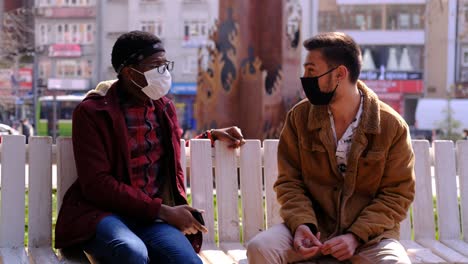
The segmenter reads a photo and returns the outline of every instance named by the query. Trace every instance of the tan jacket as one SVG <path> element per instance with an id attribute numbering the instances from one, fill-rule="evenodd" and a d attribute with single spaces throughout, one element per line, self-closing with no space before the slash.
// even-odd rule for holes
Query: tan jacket
<path id="1" fill-rule="evenodd" d="M 408 209 L 414 197 L 414 158 L 407 124 L 393 109 L 379 100 L 376 94 L 359 81 L 357 86 L 363 93 L 363 110 L 360 123 L 355 133 L 348 160 L 345 178 L 339 173 L 335 156 L 336 147 L 326 106 L 313 106 L 306 100 L 301 101 L 288 113 L 285 125 L 281 133 L 278 151 L 279 175 L 274 187 L 281 205 L 280 214 L 293 234 L 300 224 L 313 224 L 321 233 L 321 240 L 325 241 L 332 237 L 350 232 L 358 236 L 366 246 L 377 242 L 384 238 L 398 239 L 400 223 L 405 217 Z"/>

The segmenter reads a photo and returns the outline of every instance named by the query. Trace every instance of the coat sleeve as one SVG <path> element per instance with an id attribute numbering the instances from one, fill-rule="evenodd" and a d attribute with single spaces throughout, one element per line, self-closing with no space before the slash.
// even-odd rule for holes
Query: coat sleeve
<path id="1" fill-rule="evenodd" d="M 148 221 L 154 221 L 158 215 L 162 200 L 158 198 L 152 199 L 140 190 L 117 180 L 112 174 L 112 165 L 109 159 L 110 153 L 106 153 L 103 136 L 95 122 L 96 115 L 83 106 L 78 106 L 73 115 L 72 138 L 79 185 L 86 200 L 101 209 L 122 215 Z"/>
<path id="2" fill-rule="evenodd" d="M 414 157 L 408 127 L 400 121 L 399 128 L 394 138 L 386 159 L 384 171 L 379 189 L 374 199 L 360 214 L 356 220 L 350 227 L 348 231 L 359 237 L 363 242 L 367 242 L 373 238 L 383 233 L 385 230 L 392 229 L 402 221 L 406 217 L 407 211 L 414 198 L 415 190 Z"/>
<path id="3" fill-rule="evenodd" d="M 299 225 L 307 224 L 315 234 L 317 227 L 317 222 L 315 213 L 312 206 L 312 202 L 307 195 L 306 187 L 304 183 L 301 171 L 301 161 L 299 151 L 299 145 L 298 138 L 294 121 L 294 109 L 288 113 L 280 138 L 278 149 L 278 178 L 274 185 L 275 190 L 277 194 L 277 198 L 281 206 L 280 211 L 281 216 L 293 235 Z"/>

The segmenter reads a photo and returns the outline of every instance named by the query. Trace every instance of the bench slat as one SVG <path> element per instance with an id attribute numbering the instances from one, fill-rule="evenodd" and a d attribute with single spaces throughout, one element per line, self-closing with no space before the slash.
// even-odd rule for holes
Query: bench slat
<path id="1" fill-rule="evenodd" d="M 28 259 L 27 254 L 23 246 L 18 248 L 0 248 L 0 263 L 5 264 L 13 263 L 16 264 L 28 264 Z"/>
<path id="2" fill-rule="evenodd" d="M 77 174 L 73 151 L 72 140 L 71 138 L 58 137 L 56 141 L 57 147 L 57 213 L 60 208 L 63 198 L 63 197 L 70 186 L 74 183 L 77 178 Z"/>
<path id="3" fill-rule="evenodd" d="M 457 141 L 457 151 L 459 174 L 460 197 L 461 205 L 462 222 L 463 238 L 465 242 L 468 242 L 468 142 L 467 140 Z"/>
<path id="4" fill-rule="evenodd" d="M 247 140 L 244 146 L 240 150 L 240 178 L 241 192 L 242 208 L 243 240 L 245 244 L 247 242 L 264 229 L 264 215 L 263 204 L 262 181 L 262 176 L 261 149 L 259 140 Z"/>
<path id="5" fill-rule="evenodd" d="M 416 183 L 415 189 L 417 190 L 415 194 L 415 199 L 413 203 L 413 216 L 414 236 L 416 241 L 423 239 L 435 239 L 435 230 L 433 204 L 432 183 L 430 165 L 430 158 L 429 145 L 428 141 L 422 140 L 413 140 L 413 148 L 415 155 L 415 167 Z"/>
<path id="6" fill-rule="evenodd" d="M 29 211 L 28 222 L 29 228 L 28 247 L 32 248 L 39 247 L 51 247 L 52 237 L 52 233 L 51 229 L 52 223 L 52 153 L 52 137 L 29 137 L 29 156 L 34 158 L 29 158 Z"/>
<path id="7" fill-rule="evenodd" d="M 187 193 L 187 159 L 186 152 L 185 141 L 186 140 L 182 139 L 180 141 L 180 162 L 182 167 L 184 178 L 184 187 Z"/>
<path id="8" fill-rule="evenodd" d="M 225 242 L 238 242 L 240 237 L 239 225 L 238 200 L 238 183 L 236 157 L 236 150 L 230 149 L 228 148 L 226 143 L 217 141 L 215 147 L 215 170 L 218 218 L 218 231 L 220 243 Z"/>
<path id="9" fill-rule="evenodd" d="M 408 210 L 406 217 L 400 224 L 400 239 L 403 240 L 411 240 L 411 225 L 410 210 Z"/>
<path id="10" fill-rule="evenodd" d="M 199 254 L 210 263 L 213 264 L 234 264 L 236 263 L 233 259 L 228 256 L 221 250 L 215 245 L 211 243 L 210 243 L 203 246 L 203 250 Z"/>
<path id="11" fill-rule="evenodd" d="M 266 223 L 267 229 L 274 225 L 282 223 L 283 221 L 279 214 L 280 206 L 276 198 L 276 194 L 273 187 L 275 182 L 278 177 L 278 165 L 277 158 L 278 140 L 264 140 L 263 145 L 264 174 L 265 186 L 266 212 Z"/>
<path id="12" fill-rule="evenodd" d="M 213 212 L 213 181 L 211 147 L 210 140 L 202 139 L 196 139 L 190 141 L 190 148 L 191 164 L 197 164 L 197 166 L 190 166 L 190 182 L 192 198 L 192 205 L 194 208 L 206 210 L 208 212 Z M 204 214 L 205 225 L 209 230 L 208 234 L 204 234 L 204 244 L 210 244 L 214 243 L 215 232 L 214 225 L 214 217 L 213 213 Z"/>
<path id="13" fill-rule="evenodd" d="M 458 239 L 454 240 L 447 240 L 441 239 L 440 241 L 444 244 L 458 252 L 466 257 L 468 257 L 468 245 L 467 243 L 463 241 Z"/>
<path id="14" fill-rule="evenodd" d="M 465 257 L 456 251 L 450 248 L 438 241 L 434 239 L 423 239 L 416 242 L 427 248 L 431 249 L 431 251 L 447 261 L 451 263 L 468 263 L 468 258 Z"/>
<path id="15" fill-rule="evenodd" d="M 436 255 L 435 255 L 428 249 L 423 247 L 415 242 L 411 240 L 401 240 L 400 242 L 405 248 L 410 259 L 413 264 L 426 263 L 446 263 L 446 261 Z"/>
<path id="16" fill-rule="evenodd" d="M 236 263 L 242 264 L 246 264 L 248 263 L 247 259 L 246 250 L 241 244 L 237 242 L 238 243 L 222 243 L 220 246 L 221 249 L 226 252 L 228 256 L 235 260 Z"/>
<path id="17" fill-rule="evenodd" d="M 25 166 L 26 148 L 24 136 L 2 136 L 2 152 L 8 154 L 2 155 L 1 180 L 1 199 L 0 222 L 0 248 L 17 248 L 24 247 L 25 207 Z"/>
<path id="18" fill-rule="evenodd" d="M 459 239 L 460 235 L 459 214 L 457 192 L 456 178 L 455 155 L 453 141 L 438 141 L 433 144 L 434 152 L 434 164 L 435 174 L 436 190 L 437 204 L 438 218 L 439 238 L 441 239 L 450 240 Z"/>
<path id="19" fill-rule="evenodd" d="M 51 264 L 56 264 L 60 263 L 58 259 L 53 250 L 49 247 L 45 247 L 33 248 L 29 247 L 28 249 L 29 261 L 30 264 L 46 264 L 44 263 Z"/>

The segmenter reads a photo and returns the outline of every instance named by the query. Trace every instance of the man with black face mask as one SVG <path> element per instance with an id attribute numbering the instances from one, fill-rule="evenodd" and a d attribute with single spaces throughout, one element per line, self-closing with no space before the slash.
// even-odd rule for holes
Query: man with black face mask
<path id="1" fill-rule="evenodd" d="M 411 263 L 404 248 L 398 241 L 400 222 L 405 219 L 407 211 L 414 197 L 414 158 L 407 124 L 393 109 L 378 99 L 377 95 L 358 79 L 362 62 L 360 49 L 352 38 L 343 33 L 333 32 L 320 34 L 305 41 L 304 45 L 308 52 L 304 66 L 304 77 L 300 79 L 307 98 L 293 107 L 288 114 L 280 138 L 278 150 L 278 163 L 279 175 L 274 187 L 281 207 L 280 212 L 285 224 L 275 226 L 259 234 L 249 242 L 247 251 L 249 263 L 289 263 L 311 260 L 315 263 L 332 263 L 346 261 L 353 263 Z"/>
<path id="2" fill-rule="evenodd" d="M 207 231 L 198 210 L 187 205 L 182 166 L 180 162 L 180 142 L 181 130 L 178 123 L 174 105 L 166 96 L 171 86 L 171 72 L 175 63 L 168 60 L 161 39 L 151 34 L 140 31 L 133 31 L 119 36 L 112 50 L 112 65 L 118 75 L 118 80 L 100 83 L 95 90 L 90 91 L 85 99 L 78 105 L 73 114 L 73 146 L 78 178 L 65 194 L 56 225 L 56 248 L 77 247 L 85 251 L 89 257 L 101 263 L 203 263 L 196 253 L 201 249 L 201 233 Z M 202 135 L 207 138 L 227 141 L 231 147 L 240 147 L 244 142 L 241 131 L 235 127 L 207 131 Z"/>

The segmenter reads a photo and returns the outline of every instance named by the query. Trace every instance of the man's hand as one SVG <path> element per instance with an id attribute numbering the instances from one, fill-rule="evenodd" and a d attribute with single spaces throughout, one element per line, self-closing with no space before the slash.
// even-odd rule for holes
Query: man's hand
<path id="1" fill-rule="evenodd" d="M 195 211 L 197 210 L 187 205 L 183 205 L 171 207 L 166 205 L 161 205 L 159 216 L 159 218 L 181 230 L 185 234 L 195 234 L 199 231 L 206 233 L 208 232 L 207 228 L 199 223 L 196 219 L 192 216 L 191 211 Z"/>
<path id="2" fill-rule="evenodd" d="M 324 243 L 321 249 L 321 253 L 324 255 L 331 255 L 340 261 L 343 261 L 351 258 L 354 254 L 356 249 L 359 245 L 358 239 L 353 234 L 350 233 L 335 237 L 329 240 Z"/>
<path id="3" fill-rule="evenodd" d="M 319 239 L 320 239 L 320 232 L 315 236 L 311 231 L 309 227 L 305 225 L 300 225 L 296 230 L 293 243 L 295 250 L 302 255 L 306 259 L 319 255 L 322 244 Z"/>
<path id="4" fill-rule="evenodd" d="M 245 144 L 245 140 L 244 139 L 241 131 L 238 127 L 234 126 L 231 127 L 219 129 L 213 129 L 211 133 L 212 133 L 212 135 L 213 139 L 223 141 L 228 143 L 229 144 L 229 148 L 237 148 Z"/>

